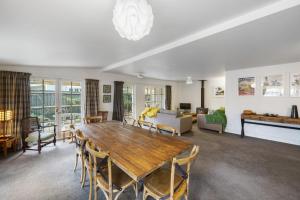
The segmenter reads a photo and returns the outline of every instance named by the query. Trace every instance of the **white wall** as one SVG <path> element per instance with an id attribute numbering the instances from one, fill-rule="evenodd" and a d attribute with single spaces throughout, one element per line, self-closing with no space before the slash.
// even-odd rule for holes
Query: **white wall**
<path id="1" fill-rule="evenodd" d="M 286 64 L 262 67 L 252 68 L 240 70 L 228 71 L 226 73 L 226 80 L 225 101 L 226 113 L 228 120 L 228 125 L 226 131 L 231 133 L 240 134 L 241 127 L 240 122 L 240 115 L 244 109 L 250 109 L 258 113 L 275 113 L 281 115 L 289 116 L 291 112 L 291 105 L 297 105 L 300 109 L 300 98 L 295 98 L 289 97 L 289 72 L 300 72 L 300 63 L 292 63 L 290 64 Z M 252 125 L 247 124 L 245 129 L 246 131 L 246 135 L 249 136 L 271 140 L 283 142 L 300 145 L 300 131 L 262 126 Z M 266 97 L 262 96 L 261 82 L 263 75 L 273 75 L 280 74 L 284 74 L 285 80 L 285 97 Z M 247 77 L 252 77 L 256 77 L 256 92 L 255 96 L 238 96 L 238 78 Z"/>
<path id="2" fill-rule="evenodd" d="M 137 114 L 141 113 L 144 108 L 144 86 L 149 85 L 161 86 L 170 85 L 172 86 L 172 109 L 176 109 L 177 101 L 176 99 L 177 95 L 177 83 L 172 81 L 166 81 L 154 79 L 150 79 L 146 78 L 142 79 L 132 76 L 118 74 L 108 73 L 104 73 L 99 70 L 95 69 L 71 68 L 66 68 L 60 67 L 54 68 L 44 67 L 10 66 L 0 66 L 0 70 L 6 70 L 32 73 L 32 77 L 48 78 L 57 79 L 73 80 L 80 81 L 84 84 L 84 80 L 88 78 L 100 80 L 100 109 L 103 110 L 109 111 L 109 119 L 113 118 L 112 117 L 113 105 L 113 101 L 114 81 L 123 81 L 131 84 L 136 85 L 136 108 Z M 102 98 L 102 88 L 103 84 L 108 84 L 112 85 L 112 103 L 103 103 Z"/>
<path id="3" fill-rule="evenodd" d="M 196 108 L 201 106 L 201 82 L 199 81 L 193 81 L 193 84 L 188 85 L 184 82 L 179 82 L 178 85 L 178 90 L 177 107 L 179 107 L 179 103 L 191 103 L 192 105 L 192 112 L 196 112 Z M 205 83 L 205 107 L 210 108 L 208 109 L 214 110 L 219 108 L 225 106 L 225 102 L 224 97 L 215 97 L 214 94 L 214 88 L 220 86 L 224 88 L 225 88 L 225 77 L 219 77 L 221 78 L 208 79 Z"/>

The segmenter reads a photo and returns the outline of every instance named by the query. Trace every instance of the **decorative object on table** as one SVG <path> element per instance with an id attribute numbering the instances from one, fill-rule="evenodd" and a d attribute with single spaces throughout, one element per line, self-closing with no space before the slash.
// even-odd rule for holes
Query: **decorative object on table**
<path id="1" fill-rule="evenodd" d="M 103 95 L 103 103 L 111 103 L 111 95 Z"/>
<path id="2" fill-rule="evenodd" d="M 13 118 L 13 114 L 11 110 L 0 110 L 0 128 L 2 129 L 0 129 L 2 136 L 2 137 L 6 137 L 7 133 L 7 130 L 11 130 L 10 126 L 10 122 L 11 122 Z"/>
<path id="3" fill-rule="evenodd" d="M 291 73 L 290 76 L 290 96 L 293 97 L 300 97 L 300 73 Z"/>
<path id="4" fill-rule="evenodd" d="M 298 119 L 299 118 L 298 113 L 297 105 L 293 105 L 292 108 L 291 114 L 291 118 L 296 119 Z"/>
<path id="5" fill-rule="evenodd" d="M 264 113 L 263 116 L 270 117 L 278 117 L 280 115 L 276 114 L 268 113 Z"/>
<path id="6" fill-rule="evenodd" d="M 150 33 L 150 31 L 153 25 L 153 18 L 152 7 L 148 4 L 147 0 L 117 0 L 116 4 L 113 11 L 113 23 L 116 30 L 122 38 L 126 38 L 126 39 L 135 41 L 139 40 Z"/>
<path id="7" fill-rule="evenodd" d="M 281 74 L 277 75 L 269 75 L 264 77 L 262 83 L 262 90 L 263 96 L 274 96 L 272 97 L 284 96 L 284 76 Z"/>
<path id="8" fill-rule="evenodd" d="M 255 77 L 248 77 L 244 78 L 239 78 L 238 81 L 239 96 L 254 96 L 255 94 L 255 89 L 256 85 L 255 81 Z"/>
<path id="9" fill-rule="evenodd" d="M 110 95 L 111 91 L 111 85 L 103 85 L 103 93 L 109 93 Z"/>
<path id="10" fill-rule="evenodd" d="M 243 113 L 245 115 L 255 115 L 256 113 L 251 110 L 244 110 Z"/>
<path id="11" fill-rule="evenodd" d="M 223 87 L 219 86 L 219 87 L 214 88 L 214 97 L 224 97 L 225 92 Z"/>

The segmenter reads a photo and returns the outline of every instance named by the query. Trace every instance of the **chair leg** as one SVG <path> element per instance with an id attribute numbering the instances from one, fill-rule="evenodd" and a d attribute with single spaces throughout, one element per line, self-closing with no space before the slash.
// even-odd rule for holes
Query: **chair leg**
<path id="1" fill-rule="evenodd" d="M 81 158 L 81 176 L 80 180 L 81 184 L 83 181 L 83 177 L 85 166 L 84 161 L 82 155 Z"/>
<path id="2" fill-rule="evenodd" d="M 135 191 L 136 199 L 138 199 L 138 183 L 137 181 L 134 187 Z"/>
<path id="3" fill-rule="evenodd" d="M 90 183 L 89 188 L 90 186 L 89 191 L 89 200 L 92 200 L 92 193 L 93 183 L 92 174 L 92 170 L 89 170 L 89 185 Z"/>
<path id="4" fill-rule="evenodd" d="M 184 199 L 187 200 L 188 200 L 188 195 L 186 195 L 188 194 L 184 195 Z"/>
<path id="5" fill-rule="evenodd" d="M 143 200 L 146 200 L 147 196 L 146 189 L 144 187 L 143 196 Z"/>
<path id="6" fill-rule="evenodd" d="M 118 192 L 114 199 L 114 200 L 118 200 L 119 196 L 123 193 L 124 189 L 122 189 L 122 190 Z"/>
<path id="7" fill-rule="evenodd" d="M 76 153 L 75 163 L 74 172 L 75 172 L 77 167 L 78 161 L 78 156 L 80 156 Z"/>
<path id="8" fill-rule="evenodd" d="M 84 167 L 83 173 L 81 181 L 82 181 L 81 187 L 84 188 L 85 187 L 86 177 L 87 169 Z"/>
<path id="9" fill-rule="evenodd" d="M 56 137 L 55 135 L 53 140 L 54 146 L 56 146 Z"/>
<path id="10" fill-rule="evenodd" d="M 97 184 L 96 175 L 94 175 L 93 183 L 94 189 L 94 200 L 97 200 Z"/>
<path id="11" fill-rule="evenodd" d="M 38 145 L 38 152 L 40 155 L 41 151 L 41 142 L 39 140 Z"/>

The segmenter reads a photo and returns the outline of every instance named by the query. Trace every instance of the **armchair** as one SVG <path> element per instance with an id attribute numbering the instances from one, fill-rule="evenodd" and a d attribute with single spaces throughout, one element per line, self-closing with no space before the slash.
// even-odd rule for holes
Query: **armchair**
<path id="1" fill-rule="evenodd" d="M 24 153 L 27 150 L 34 150 L 39 152 L 40 153 L 41 153 L 42 146 L 43 147 L 51 143 L 53 143 L 55 147 L 56 143 L 56 125 L 41 126 L 37 117 L 27 117 L 29 118 L 24 118 L 22 121 L 22 148 Z M 45 128 L 50 128 L 53 127 L 54 131 L 53 133 L 47 132 L 44 131 Z M 36 145 L 37 143 L 37 149 L 33 148 L 31 148 L 31 146 Z"/>

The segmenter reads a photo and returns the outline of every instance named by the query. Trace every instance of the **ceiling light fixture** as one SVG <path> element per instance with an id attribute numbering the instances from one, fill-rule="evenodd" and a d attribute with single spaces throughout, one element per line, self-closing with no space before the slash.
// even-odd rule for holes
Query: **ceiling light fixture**
<path id="1" fill-rule="evenodd" d="M 193 82 L 191 76 L 188 76 L 186 80 L 186 84 L 192 84 Z"/>
<path id="2" fill-rule="evenodd" d="M 144 75 L 140 73 L 138 75 L 137 73 L 137 78 L 143 79 L 144 77 Z"/>
<path id="3" fill-rule="evenodd" d="M 115 28 L 122 38 L 126 38 L 126 39 L 135 41 L 139 40 L 145 36 L 149 34 L 153 24 L 153 18 L 152 7 L 148 4 L 147 0 L 117 0 L 113 13 L 113 23 Z"/>

